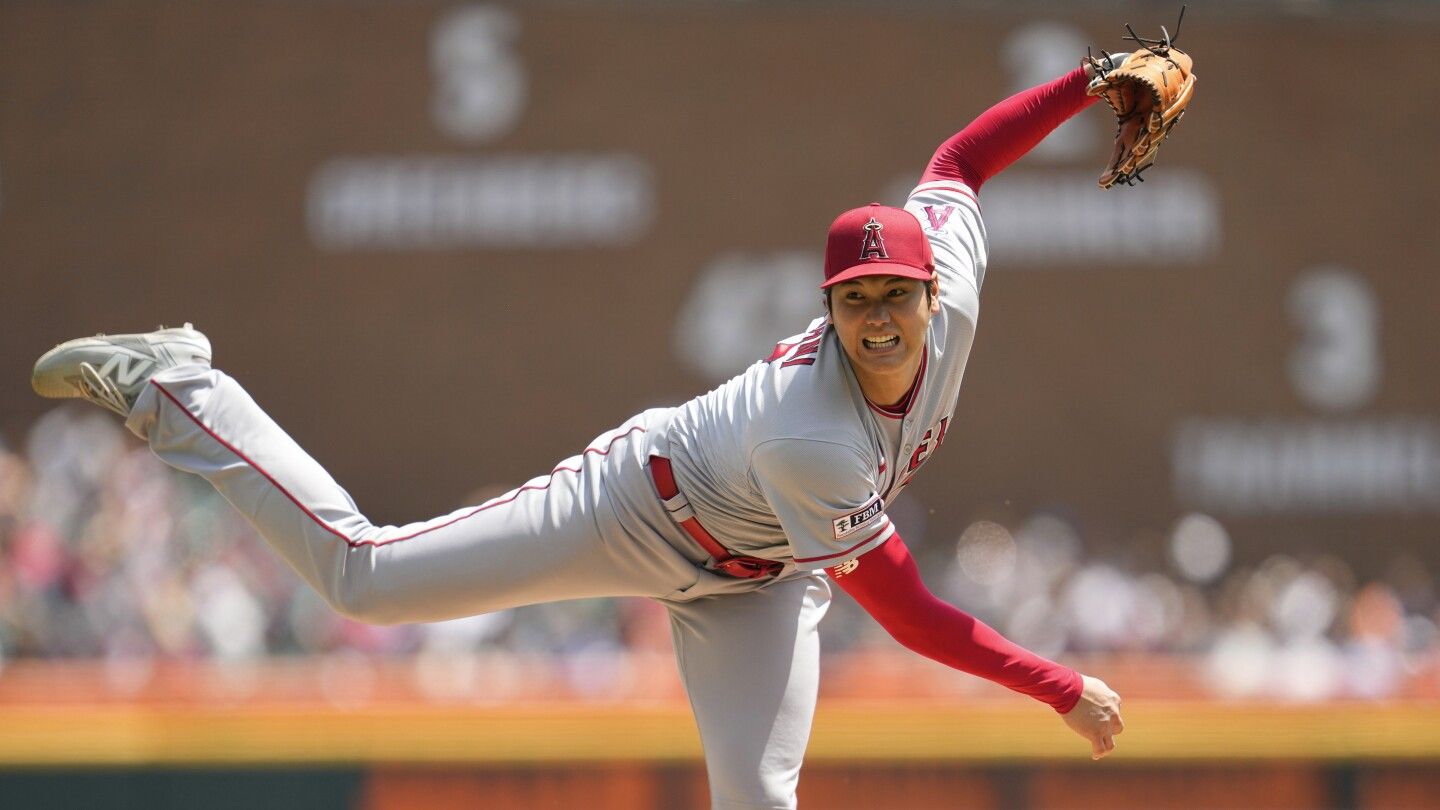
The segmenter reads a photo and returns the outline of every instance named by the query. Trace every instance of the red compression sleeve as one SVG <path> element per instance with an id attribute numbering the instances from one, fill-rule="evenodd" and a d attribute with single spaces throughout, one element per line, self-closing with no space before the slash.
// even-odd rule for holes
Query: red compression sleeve
<path id="1" fill-rule="evenodd" d="M 985 181 L 996 175 L 1035 146 L 1049 133 L 1097 99 L 1085 94 L 1088 79 L 1083 68 L 1077 68 L 1058 79 L 1021 92 L 993 106 L 938 148 L 920 182 L 940 180 L 960 180 L 977 192 Z"/>
<path id="2" fill-rule="evenodd" d="M 859 557 L 859 565 L 846 574 L 829 568 L 832 579 L 853 598 L 903 646 L 946 665 L 987 679 L 1047 703 L 1061 713 L 1069 712 L 1080 698 L 1083 680 L 1078 672 L 1031 653 L 968 614 L 934 596 L 922 582 L 917 567 L 901 537 L 897 533 L 885 543 Z"/>

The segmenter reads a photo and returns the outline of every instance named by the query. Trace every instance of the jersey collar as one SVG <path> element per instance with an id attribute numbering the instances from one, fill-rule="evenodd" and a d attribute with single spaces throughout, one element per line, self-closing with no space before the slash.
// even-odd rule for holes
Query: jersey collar
<path id="1" fill-rule="evenodd" d="M 892 406 L 877 405 L 865 396 L 865 401 L 872 410 L 888 418 L 895 419 L 903 418 L 907 413 L 916 399 L 924 377 L 928 363 L 928 344 L 922 348 L 922 360 L 911 386 L 900 400 Z"/>

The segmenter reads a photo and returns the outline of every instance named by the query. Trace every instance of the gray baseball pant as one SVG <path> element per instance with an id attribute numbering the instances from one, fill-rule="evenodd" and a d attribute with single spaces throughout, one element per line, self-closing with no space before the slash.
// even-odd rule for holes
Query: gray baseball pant
<path id="1" fill-rule="evenodd" d="M 831 594 L 824 577 L 791 571 L 764 584 L 715 575 L 701 567 L 704 556 L 665 514 L 644 467 L 650 455 L 663 447 L 669 409 L 647 411 L 595 440 L 580 454 L 501 497 L 430 520 L 398 527 L 373 525 L 359 511 L 349 495 L 225 373 L 199 366 L 186 366 L 160 371 L 139 397 L 126 423 L 169 466 L 204 477 L 247 519 L 274 550 L 339 613 L 362 621 L 380 623 L 436 621 L 548 601 L 604 596 L 641 596 L 659 599 L 669 608 L 678 667 L 701 732 L 713 808 L 792 808 L 818 687 L 819 626 Z"/>

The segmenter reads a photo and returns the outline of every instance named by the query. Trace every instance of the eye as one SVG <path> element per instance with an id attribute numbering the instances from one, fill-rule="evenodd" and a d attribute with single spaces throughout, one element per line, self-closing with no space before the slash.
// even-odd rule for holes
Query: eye
<path id="1" fill-rule="evenodd" d="M 886 293 L 892 298 L 905 296 L 909 291 L 905 288 L 893 288 Z"/>

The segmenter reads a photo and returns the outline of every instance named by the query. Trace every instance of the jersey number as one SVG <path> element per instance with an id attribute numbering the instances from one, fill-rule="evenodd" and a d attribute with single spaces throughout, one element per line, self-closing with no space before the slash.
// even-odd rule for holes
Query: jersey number
<path id="1" fill-rule="evenodd" d="M 901 487 L 907 486 L 914 477 L 918 470 L 928 458 L 932 449 L 930 442 L 934 437 L 934 448 L 938 448 L 943 443 L 948 427 L 949 417 L 945 417 L 940 422 L 937 427 L 927 430 L 918 446 L 915 448 L 903 477 Z"/>

